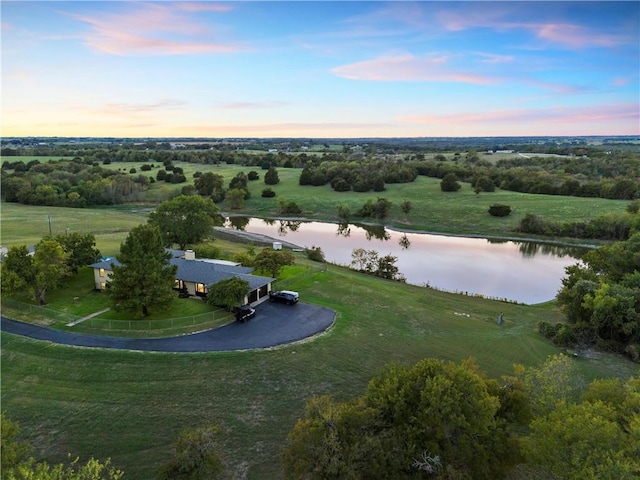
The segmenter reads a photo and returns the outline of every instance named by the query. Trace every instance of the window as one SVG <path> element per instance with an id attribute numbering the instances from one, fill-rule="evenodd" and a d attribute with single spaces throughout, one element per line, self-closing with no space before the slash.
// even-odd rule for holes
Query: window
<path id="1" fill-rule="evenodd" d="M 101 282 L 101 288 L 102 290 L 106 289 L 106 282 Z"/>
<path id="2" fill-rule="evenodd" d="M 104 268 L 100 268 L 99 271 L 99 275 L 100 277 L 104 277 L 105 275 L 105 270 Z"/>
<path id="3" fill-rule="evenodd" d="M 197 283 L 196 286 L 196 292 L 199 293 L 203 293 L 201 294 L 207 293 L 205 284 L 199 283 Z"/>

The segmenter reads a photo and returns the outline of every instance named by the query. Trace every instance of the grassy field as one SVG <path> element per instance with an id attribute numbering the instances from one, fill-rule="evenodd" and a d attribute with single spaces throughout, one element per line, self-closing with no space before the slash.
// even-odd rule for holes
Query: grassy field
<path id="1" fill-rule="evenodd" d="M 513 230 L 526 213 L 534 213 L 550 221 L 558 222 L 587 220 L 608 212 L 623 212 L 629 201 L 527 194 L 498 190 L 493 193 L 475 194 L 470 184 L 464 184 L 459 192 L 441 192 L 439 179 L 420 177 L 413 183 L 388 185 L 386 191 L 378 193 L 334 192 L 329 186 L 315 187 L 298 185 L 300 169 L 278 168 L 280 184 L 270 187 L 277 193 L 277 197 L 266 199 L 260 196 L 266 186 L 262 180 L 265 171 L 255 167 L 180 163 L 189 182 L 193 184 L 193 173 L 198 170 L 204 172 L 209 171 L 223 175 L 227 183 L 237 172 L 257 170 L 262 179 L 248 183 L 251 197 L 240 210 L 232 210 L 224 203 L 219 205 L 223 212 L 253 216 L 279 216 L 278 202 L 280 198 L 297 203 L 304 210 L 301 216 L 314 220 L 337 221 L 336 208 L 338 204 L 348 205 L 354 215 L 367 199 L 386 198 L 393 203 L 389 216 L 385 221 L 387 225 L 407 230 L 490 236 L 514 236 Z M 53 233 L 64 233 L 66 227 L 73 231 L 93 231 L 106 251 L 117 248 L 124 237 L 122 233 L 146 219 L 149 208 L 172 195 L 178 194 L 185 184 L 170 184 L 156 181 L 146 194 L 146 202 L 142 205 L 126 205 L 115 208 L 87 209 L 70 209 L 2 204 L 2 245 L 12 245 L 20 238 L 27 238 L 32 242 L 48 232 L 47 215 L 51 215 Z M 499 219 L 488 214 L 488 207 L 495 203 L 508 204 L 512 209 L 512 215 Z M 140 163 L 116 163 L 106 167 L 127 171 L 135 167 L 139 172 Z M 406 216 L 399 208 L 404 199 L 413 203 L 412 211 Z M 155 176 L 156 168 L 147 174 Z M 105 227 L 113 224 L 117 218 L 117 226 Z"/>
<path id="2" fill-rule="evenodd" d="M 410 364 L 426 356 L 457 360 L 472 356 L 492 376 L 509 373 L 516 362 L 530 367 L 559 351 L 534 332 L 538 320 L 556 321 L 562 317 L 551 305 L 521 306 L 444 293 L 374 278 L 336 267 L 321 268 L 302 259 L 300 273 L 281 282 L 276 286 L 298 290 L 303 300 L 334 308 L 338 313 L 336 324 L 327 334 L 310 341 L 270 350 L 212 354 L 169 354 L 109 351 L 58 346 L 2 334 L 2 407 L 9 417 L 19 421 L 27 438 L 37 447 L 37 453 L 52 461 L 62 461 L 67 452 L 83 456 L 111 457 L 116 465 L 126 470 L 129 479 L 150 479 L 155 468 L 169 457 L 171 442 L 183 428 L 201 426 L 214 422 L 224 429 L 220 445 L 231 478 L 272 479 L 280 477 L 279 453 L 291 428 L 303 412 L 305 403 L 311 396 L 329 394 L 341 400 L 360 393 L 369 379 L 391 360 Z M 625 378 L 638 373 L 639 367 L 614 356 L 601 355 L 597 358 L 575 360 L 587 378 L 619 376 Z M 504 311 L 505 324 L 499 328 L 494 322 L 498 312 Z"/>
<path id="3" fill-rule="evenodd" d="M 299 266 L 275 287 L 299 290 L 302 300 L 336 309 L 337 322 L 329 332 L 314 340 L 271 350 L 204 354 L 169 354 L 98 350 L 53 345 L 1 334 L 2 408 L 11 419 L 19 421 L 26 438 L 36 447 L 36 455 L 51 461 L 64 461 L 68 452 L 83 457 L 112 458 L 115 465 L 126 470 L 128 479 L 150 479 L 155 469 L 169 458 L 171 443 L 182 429 L 215 422 L 222 427 L 221 450 L 231 479 L 276 479 L 281 477 L 279 455 L 287 434 L 304 411 L 305 402 L 312 396 L 328 394 L 342 400 L 361 393 L 368 380 L 390 361 L 413 363 L 427 356 L 458 361 L 471 355 L 490 376 L 510 373 L 514 363 L 537 366 L 549 355 L 560 352 L 535 332 L 537 321 L 559 322 L 563 317 L 552 304 L 523 306 L 446 293 L 374 278 L 333 266 L 322 267 L 298 256 Z M 627 202 L 503 193 L 475 195 L 467 184 L 459 193 L 440 193 L 438 180 L 420 177 L 414 184 L 392 185 L 382 194 L 394 203 L 391 222 L 406 228 L 457 233 L 506 235 L 520 216 L 529 211 L 556 220 L 586 219 L 608 211 L 622 211 Z M 51 215 L 53 234 L 66 231 L 93 232 L 103 254 L 113 255 L 130 229 L 146 220 L 147 211 L 140 207 L 92 209 L 61 209 L 2 204 L 1 244 L 36 243 L 48 230 L 47 215 Z M 337 203 L 350 203 L 354 210 L 374 194 L 336 194 L 328 187 L 298 187 L 299 170 L 279 169 L 281 183 L 274 188 L 280 197 L 296 201 L 311 219 L 331 219 Z M 640 367 L 615 356 L 601 354 L 575 359 L 586 379 L 616 377 L 626 378 L 640 373 Z M 243 213 L 255 215 L 276 215 L 277 200 L 260 198 L 263 182 L 249 183 L 253 195 Z M 511 219 L 495 219 L 485 213 L 490 203 L 508 203 L 515 209 Z M 414 203 L 414 209 L 406 219 L 397 206 L 405 197 Z M 224 172 L 228 179 L 244 167 L 196 167 Z M 231 252 L 242 247 L 218 241 L 222 252 Z M 499 328 L 494 321 L 501 310 L 506 322 Z M 154 184 L 155 190 L 180 187 Z"/>

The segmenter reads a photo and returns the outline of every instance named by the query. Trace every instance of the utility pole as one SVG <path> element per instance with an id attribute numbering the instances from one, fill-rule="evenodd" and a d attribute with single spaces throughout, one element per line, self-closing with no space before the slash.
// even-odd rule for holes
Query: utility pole
<path id="1" fill-rule="evenodd" d="M 49 236 L 52 236 L 52 232 L 51 217 L 49 213 L 47 216 L 48 220 L 49 232 Z"/>

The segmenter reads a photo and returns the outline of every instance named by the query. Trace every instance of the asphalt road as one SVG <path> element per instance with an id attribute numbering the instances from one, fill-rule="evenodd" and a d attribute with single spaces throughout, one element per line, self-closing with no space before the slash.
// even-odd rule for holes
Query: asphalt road
<path id="1" fill-rule="evenodd" d="M 216 329 L 198 333 L 167 338 L 139 339 L 80 334 L 43 327 L 13 320 L 1 316 L 0 331 L 59 344 L 88 347 L 143 351 L 168 352 L 206 352 L 242 350 L 268 348 L 305 339 L 328 329 L 334 323 L 335 311 L 306 303 L 299 303 L 292 306 L 276 303 L 265 302 L 256 307 L 256 316 L 246 323 L 234 322 Z"/>

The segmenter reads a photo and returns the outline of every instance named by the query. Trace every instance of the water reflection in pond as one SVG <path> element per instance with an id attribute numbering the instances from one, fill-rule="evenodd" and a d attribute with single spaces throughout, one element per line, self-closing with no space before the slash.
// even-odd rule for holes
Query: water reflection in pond
<path id="1" fill-rule="evenodd" d="M 303 247 L 321 247 L 328 262 L 347 265 L 351 262 L 351 252 L 357 248 L 375 250 L 381 255 L 393 255 L 399 259 L 396 264 L 409 283 L 428 286 L 449 291 L 463 292 L 531 304 L 552 300 L 560 287 L 566 266 L 574 264 L 584 249 L 539 243 L 477 238 L 452 237 L 448 236 L 399 232 L 382 227 L 356 224 L 336 224 L 282 220 L 269 220 L 241 217 L 233 217 L 228 220 L 227 226 L 276 238 Z"/>

